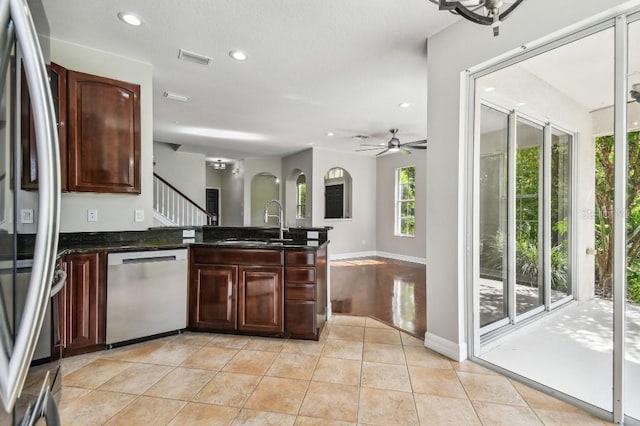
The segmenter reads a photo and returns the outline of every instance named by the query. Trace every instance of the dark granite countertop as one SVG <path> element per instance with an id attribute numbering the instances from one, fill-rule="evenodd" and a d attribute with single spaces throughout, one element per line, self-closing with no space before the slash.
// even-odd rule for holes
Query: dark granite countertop
<path id="1" fill-rule="evenodd" d="M 113 252 L 163 250 L 186 248 L 195 245 L 200 246 L 224 248 L 279 250 L 286 249 L 293 249 L 316 250 L 328 244 L 327 233 L 330 228 L 292 228 L 285 232 L 286 241 L 272 241 L 278 237 L 278 228 L 246 227 L 204 227 L 178 228 L 167 227 L 163 228 L 152 228 L 146 231 L 97 232 L 61 233 L 59 237 L 58 256 L 75 253 L 83 253 L 99 251 L 108 251 Z M 19 235 L 17 246 L 19 259 L 26 259 L 31 257 L 36 236 L 32 234 Z M 194 230 L 194 237 L 183 238 L 184 229 Z M 309 239 L 307 235 L 308 230 L 317 234 L 317 238 Z M 0 257 L 10 257 L 10 253 L 0 253 Z"/>

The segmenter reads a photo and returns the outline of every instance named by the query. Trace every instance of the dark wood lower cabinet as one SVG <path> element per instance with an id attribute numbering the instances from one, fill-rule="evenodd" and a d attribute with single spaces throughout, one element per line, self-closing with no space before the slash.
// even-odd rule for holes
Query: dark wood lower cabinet
<path id="1" fill-rule="evenodd" d="M 233 249 L 206 247 L 193 247 L 190 252 L 189 313 L 189 328 L 193 330 L 210 331 L 235 331 L 241 334 L 257 334 L 318 340 L 326 315 L 326 263 L 326 249 L 308 250 L 271 250 Z"/>
<path id="2" fill-rule="evenodd" d="M 60 308 L 62 335 L 60 341 L 63 347 L 63 357 L 92 351 L 104 348 L 106 340 L 106 261 L 104 254 L 100 253 L 85 253 L 66 255 L 67 284 L 59 294 L 58 304 Z"/>
<path id="3" fill-rule="evenodd" d="M 233 265 L 199 265 L 192 268 L 189 289 L 189 326 L 196 329 L 210 329 L 235 330 L 237 326 L 237 317 L 236 313 L 237 297 L 238 267 Z"/>
<path id="4" fill-rule="evenodd" d="M 242 266 L 239 270 L 239 319 L 238 330 L 268 333 L 280 333 L 284 332 L 283 313 L 283 267 L 264 267 Z"/>
<path id="5" fill-rule="evenodd" d="M 293 300 L 287 299 L 286 304 L 286 330 L 292 337 L 316 339 L 318 335 L 318 331 L 316 317 L 316 302 L 312 300 Z"/>

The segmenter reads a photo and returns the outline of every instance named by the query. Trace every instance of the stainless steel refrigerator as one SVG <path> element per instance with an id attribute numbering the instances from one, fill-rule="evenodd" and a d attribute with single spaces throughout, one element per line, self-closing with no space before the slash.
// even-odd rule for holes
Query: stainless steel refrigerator
<path id="1" fill-rule="evenodd" d="M 60 178 L 59 155 L 56 116 L 43 52 L 38 33 L 47 35 L 46 22 L 40 21 L 36 30 L 30 10 L 42 9 L 41 1 L 12 0 L 0 0 L 0 401 L 0 424 L 43 424 L 60 424 L 56 405 L 55 390 L 60 387 L 59 354 L 52 353 L 53 342 L 57 337 L 59 316 L 51 297 L 64 285 L 64 273 L 55 274 L 59 224 Z M 20 105 L 21 92 L 28 89 L 35 137 L 38 186 L 37 193 L 26 193 L 20 189 L 21 154 L 20 149 L 21 110 Z M 37 205 L 24 210 L 20 205 L 26 198 L 37 199 Z M 23 233 L 21 223 L 33 221 L 35 232 Z M 22 88 L 23 74 L 26 85 Z"/>

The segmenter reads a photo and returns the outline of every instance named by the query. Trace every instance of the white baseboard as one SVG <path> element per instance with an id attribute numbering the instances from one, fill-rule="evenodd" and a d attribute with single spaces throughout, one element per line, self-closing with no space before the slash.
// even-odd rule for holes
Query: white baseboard
<path id="1" fill-rule="evenodd" d="M 467 359 L 467 347 L 466 343 L 458 344 L 433 334 L 426 332 L 425 335 L 425 347 L 446 356 L 451 359 L 460 362 Z"/>
<path id="2" fill-rule="evenodd" d="M 410 262 L 420 264 L 426 264 L 426 258 L 423 258 L 393 253 L 380 251 L 377 251 L 377 256 L 382 257 L 398 260 Z"/>
<path id="3" fill-rule="evenodd" d="M 422 258 L 393 253 L 378 251 L 368 251 L 366 252 L 355 252 L 338 254 L 334 254 L 330 255 L 330 261 L 339 260 L 359 258 L 366 257 L 374 257 L 374 256 L 387 258 L 404 261 L 421 264 L 426 264 L 426 258 Z"/>
<path id="4" fill-rule="evenodd" d="M 376 252 L 374 251 L 369 251 L 365 252 L 355 252 L 339 254 L 334 254 L 330 255 L 330 260 L 339 260 L 356 258 L 369 257 L 376 256 Z"/>

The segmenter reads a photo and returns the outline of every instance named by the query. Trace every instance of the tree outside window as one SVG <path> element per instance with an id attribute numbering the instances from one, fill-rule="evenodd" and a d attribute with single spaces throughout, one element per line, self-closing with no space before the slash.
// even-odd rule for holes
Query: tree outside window
<path id="1" fill-rule="evenodd" d="M 401 236 L 415 236 L 415 166 L 409 166 L 396 169 L 396 204 L 395 227 L 395 234 Z"/>

